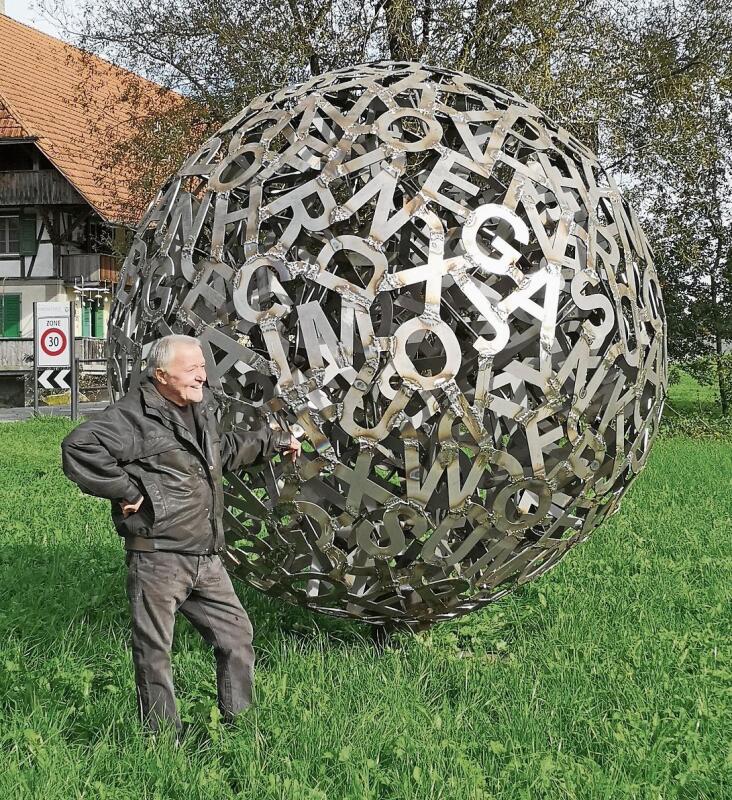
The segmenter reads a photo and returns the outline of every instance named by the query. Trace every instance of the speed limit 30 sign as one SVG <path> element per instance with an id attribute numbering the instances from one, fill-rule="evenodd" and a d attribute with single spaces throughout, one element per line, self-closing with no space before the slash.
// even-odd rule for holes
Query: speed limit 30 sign
<path id="1" fill-rule="evenodd" d="M 40 350 L 47 356 L 55 357 L 60 355 L 67 349 L 68 340 L 65 332 L 59 327 L 50 327 L 43 331 L 40 337 Z"/>
<path id="2" fill-rule="evenodd" d="M 37 302 L 36 307 L 36 349 L 39 367 L 70 367 L 70 344 L 69 340 L 70 316 L 69 303 L 47 302 Z"/>

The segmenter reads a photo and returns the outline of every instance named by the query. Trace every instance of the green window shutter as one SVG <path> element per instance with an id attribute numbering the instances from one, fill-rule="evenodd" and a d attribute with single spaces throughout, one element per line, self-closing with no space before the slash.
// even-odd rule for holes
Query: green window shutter
<path id="1" fill-rule="evenodd" d="M 82 337 L 91 337 L 91 309 L 89 305 L 84 305 L 82 311 Z"/>
<path id="2" fill-rule="evenodd" d="M 21 302 L 20 304 L 21 296 L 18 294 L 9 294 L 0 296 L 0 335 L 4 337 L 19 338 L 20 336 Z"/>
<path id="3" fill-rule="evenodd" d="M 25 216 L 20 218 L 20 238 L 19 250 L 21 255 L 35 255 L 37 252 L 36 227 L 36 220 L 35 216 Z"/>
<path id="4" fill-rule="evenodd" d="M 103 338 L 105 336 L 104 323 L 104 307 L 100 305 L 93 308 L 93 315 L 92 319 L 93 323 L 93 337 Z"/>

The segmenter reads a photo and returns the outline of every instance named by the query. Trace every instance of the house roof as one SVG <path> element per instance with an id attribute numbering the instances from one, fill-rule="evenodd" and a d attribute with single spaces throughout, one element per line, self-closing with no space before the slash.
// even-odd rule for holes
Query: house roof
<path id="1" fill-rule="evenodd" d="M 134 132 L 146 99 L 150 106 L 176 102 L 181 97 L 140 77 L 57 39 L 0 14 L 0 138 L 34 138 L 41 151 L 100 215 L 107 221 L 131 221 L 127 209 L 131 208 L 133 172 L 123 164 L 116 164 L 114 170 L 104 164 L 109 152 L 109 143 Z"/>
<path id="2" fill-rule="evenodd" d="M 10 111 L 4 106 L 0 99 L 0 138 L 28 138 L 27 132 Z"/>

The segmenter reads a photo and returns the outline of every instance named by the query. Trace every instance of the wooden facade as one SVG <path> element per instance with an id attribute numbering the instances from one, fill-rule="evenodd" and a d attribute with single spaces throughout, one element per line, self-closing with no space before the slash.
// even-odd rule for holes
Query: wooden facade
<path id="1" fill-rule="evenodd" d="M 0 207 L 34 205 L 80 205 L 85 203 L 81 196 L 61 174 L 56 169 L 40 169 L 12 172 L 0 172 Z"/>

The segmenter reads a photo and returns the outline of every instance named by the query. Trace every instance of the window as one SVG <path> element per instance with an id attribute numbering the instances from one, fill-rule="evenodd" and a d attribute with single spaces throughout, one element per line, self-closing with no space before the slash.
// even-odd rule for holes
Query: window
<path id="1" fill-rule="evenodd" d="M 0 294 L 0 336 L 5 337 L 17 338 L 20 337 L 21 304 L 21 294 Z"/>
<path id="2" fill-rule="evenodd" d="M 28 171 L 33 169 L 33 150 L 27 144 L 5 143 L 0 146 L 0 172 L 15 171 Z"/>
<path id="3" fill-rule="evenodd" d="M 19 254 L 19 217 L 15 216 L 5 216 L 0 218 L 0 254 Z"/>
<path id="4" fill-rule="evenodd" d="M 89 252 L 108 254 L 112 253 L 113 230 L 100 219 L 93 218 L 87 221 L 86 232 L 86 246 Z"/>

